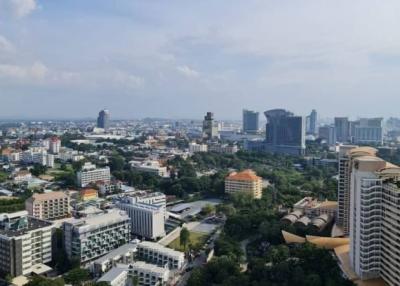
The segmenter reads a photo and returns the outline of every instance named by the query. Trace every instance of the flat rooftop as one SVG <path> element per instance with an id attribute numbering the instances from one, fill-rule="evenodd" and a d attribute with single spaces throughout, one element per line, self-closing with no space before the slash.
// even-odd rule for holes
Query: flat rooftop
<path id="1" fill-rule="evenodd" d="M 3 235 L 9 237 L 15 237 L 23 235 L 31 231 L 50 226 L 53 224 L 51 222 L 42 220 L 28 216 L 28 223 L 26 227 L 22 229 L 16 230 L 0 229 L 0 235 Z"/>

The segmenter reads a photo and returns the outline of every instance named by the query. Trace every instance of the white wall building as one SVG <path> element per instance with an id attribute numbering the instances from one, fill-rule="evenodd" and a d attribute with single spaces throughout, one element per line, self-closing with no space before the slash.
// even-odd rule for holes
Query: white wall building
<path id="1" fill-rule="evenodd" d="M 85 165 L 83 166 L 81 171 L 77 172 L 77 178 L 78 184 L 80 187 L 84 187 L 88 185 L 90 183 L 94 183 L 99 181 L 103 181 L 104 182 L 109 183 L 111 178 L 110 172 L 110 168 L 108 166 L 103 168 L 98 168 L 93 164 L 89 163 L 85 163 Z"/>
<path id="2" fill-rule="evenodd" d="M 139 171 L 140 172 L 144 172 L 153 174 L 157 175 L 161 177 L 168 177 L 169 175 L 166 167 L 162 167 L 158 161 L 154 160 L 152 161 L 147 161 L 143 162 L 137 161 L 130 161 L 131 167 L 135 170 Z"/>
<path id="3" fill-rule="evenodd" d="M 144 260 L 158 265 L 163 267 L 168 266 L 169 269 L 180 269 L 184 266 L 185 260 L 184 253 L 179 251 L 174 250 L 157 243 L 148 241 L 141 241 L 137 246 L 137 257 Z"/>
<path id="4" fill-rule="evenodd" d="M 190 142 L 192 143 L 189 143 L 189 152 L 192 153 L 203 152 L 207 152 L 208 150 L 208 146 L 205 144 L 198 144 L 194 142 Z"/>

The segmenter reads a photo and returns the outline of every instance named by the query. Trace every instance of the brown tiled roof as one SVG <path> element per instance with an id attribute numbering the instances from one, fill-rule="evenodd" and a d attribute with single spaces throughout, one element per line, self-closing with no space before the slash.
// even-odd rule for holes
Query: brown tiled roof
<path id="1" fill-rule="evenodd" d="M 41 194 L 37 193 L 33 194 L 32 198 L 36 201 L 44 201 L 53 199 L 64 198 L 68 196 L 63 192 L 61 191 L 56 191 L 54 192 L 43 193 Z"/>
<path id="2" fill-rule="evenodd" d="M 255 172 L 249 169 L 241 172 L 233 172 L 225 179 L 230 180 L 249 181 L 256 181 L 261 179 L 261 177 L 257 176 Z"/>
<path id="3" fill-rule="evenodd" d="M 80 193 L 81 196 L 88 196 L 96 194 L 97 196 L 97 192 L 98 193 L 96 189 L 90 188 L 85 188 L 81 190 Z"/>

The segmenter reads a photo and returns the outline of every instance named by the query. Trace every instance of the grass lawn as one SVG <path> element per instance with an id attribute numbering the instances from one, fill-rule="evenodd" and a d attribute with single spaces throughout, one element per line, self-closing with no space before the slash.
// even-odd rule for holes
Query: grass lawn
<path id="1" fill-rule="evenodd" d="M 208 237 L 208 235 L 204 233 L 190 231 L 190 240 L 189 245 L 191 245 L 191 249 L 196 250 L 198 250 L 203 246 L 206 241 Z M 184 251 L 184 249 L 183 245 L 180 245 L 180 238 L 178 237 L 167 246 L 169 247 L 179 251 Z"/>

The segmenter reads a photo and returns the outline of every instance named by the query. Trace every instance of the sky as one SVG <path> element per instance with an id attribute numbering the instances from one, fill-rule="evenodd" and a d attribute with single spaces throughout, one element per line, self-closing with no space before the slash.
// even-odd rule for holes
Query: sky
<path id="1" fill-rule="evenodd" d="M 95 118 L 100 109 L 106 108 L 110 110 L 112 118 L 131 119 L 150 117 L 202 119 L 206 111 L 213 111 L 216 119 L 240 119 L 243 107 L 261 112 L 275 108 L 285 108 L 299 115 L 307 115 L 314 107 L 322 117 L 346 116 L 355 117 L 380 116 L 400 116 L 400 1 L 394 0 L 200 0 L 0 0 L 0 118 Z"/>

